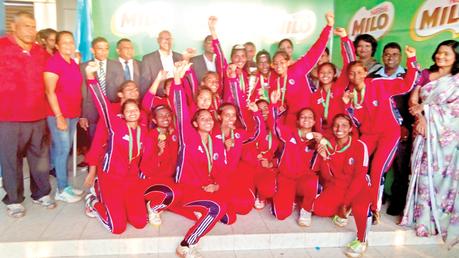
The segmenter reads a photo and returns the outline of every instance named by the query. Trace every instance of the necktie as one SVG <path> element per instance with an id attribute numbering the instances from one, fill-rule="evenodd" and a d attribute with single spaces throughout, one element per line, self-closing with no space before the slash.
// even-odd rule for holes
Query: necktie
<path id="1" fill-rule="evenodd" d="M 103 94 L 106 95 L 106 74 L 103 66 L 103 62 L 99 62 L 99 67 L 100 67 L 99 71 L 98 80 Z"/>
<path id="2" fill-rule="evenodd" d="M 124 79 L 127 80 L 131 80 L 131 76 L 130 71 L 128 64 L 128 61 L 124 61 L 125 65 L 124 70 Z"/>

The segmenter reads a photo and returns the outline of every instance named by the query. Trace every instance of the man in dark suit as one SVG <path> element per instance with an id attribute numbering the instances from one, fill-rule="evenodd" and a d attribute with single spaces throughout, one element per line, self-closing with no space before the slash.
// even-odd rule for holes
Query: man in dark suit
<path id="1" fill-rule="evenodd" d="M 93 61 L 97 62 L 99 66 L 99 69 L 97 73 L 97 78 L 105 95 L 108 97 L 111 102 L 116 102 L 118 98 L 117 94 L 119 86 L 124 82 L 124 72 L 120 63 L 120 62 L 113 60 L 108 60 L 109 48 L 109 43 L 105 38 L 97 37 L 92 42 L 91 52 L 93 53 L 94 57 Z M 80 69 L 84 77 L 83 86 L 82 85 L 83 98 L 82 117 L 80 120 L 80 126 L 85 130 L 89 132 L 89 140 L 92 141 L 99 116 L 91 95 L 87 88 L 86 83 L 85 69 L 89 62 L 81 64 Z"/>
<path id="2" fill-rule="evenodd" d="M 141 66 L 140 62 L 135 59 L 134 58 L 135 51 L 131 40 L 126 38 L 121 38 L 117 43 L 116 50 L 118 54 L 118 60 L 123 70 L 123 75 L 124 80 L 133 80 L 137 85 L 140 85 L 140 66 Z"/>
<path id="3" fill-rule="evenodd" d="M 182 55 L 176 52 L 172 51 L 172 47 L 173 39 L 169 31 L 161 31 L 158 35 L 157 41 L 159 46 L 159 50 L 157 50 L 144 56 L 141 63 L 140 91 L 142 98 L 156 78 L 159 71 L 164 70 L 168 72 L 168 78 L 173 78 L 173 71 L 174 63 L 183 60 Z M 160 89 L 164 88 L 161 85 Z"/>
<path id="4" fill-rule="evenodd" d="M 193 57 L 190 62 L 193 63 L 193 68 L 196 74 L 198 81 L 201 82 L 204 75 L 209 71 L 215 72 L 216 71 L 215 62 L 215 58 L 214 51 L 212 45 L 212 36 L 208 35 L 205 39 L 203 43 L 203 45 L 204 53 L 200 55 Z"/>

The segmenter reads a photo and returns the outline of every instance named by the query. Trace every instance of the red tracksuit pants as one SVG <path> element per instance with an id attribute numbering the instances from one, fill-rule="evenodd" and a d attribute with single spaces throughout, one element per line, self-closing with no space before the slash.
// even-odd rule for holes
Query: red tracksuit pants
<path id="1" fill-rule="evenodd" d="M 273 212 L 277 219 L 283 220 L 290 216 L 292 212 L 293 205 L 296 196 L 302 196 L 303 198 L 301 206 L 304 209 L 309 211 L 312 207 L 312 204 L 317 195 L 319 191 L 319 183 L 318 176 L 313 174 L 306 174 L 296 179 L 289 178 L 284 175 L 279 174 L 277 178 L 277 191 L 273 199 Z"/>
<path id="2" fill-rule="evenodd" d="M 351 208 L 357 228 L 357 238 L 361 241 L 366 241 L 367 235 L 369 231 L 371 224 L 370 199 L 369 193 L 370 189 L 368 185 L 364 185 L 362 189 L 351 202 Z M 336 215 L 340 207 L 344 202 L 344 196 L 346 195 L 347 189 L 345 189 L 332 185 L 330 186 L 326 187 L 314 201 L 312 207 L 312 212 L 316 215 L 326 217 L 330 217 Z"/>
<path id="3" fill-rule="evenodd" d="M 244 173 L 246 175 L 250 178 L 251 182 L 249 182 L 250 187 L 253 193 L 256 193 L 256 196 L 261 200 L 265 200 L 274 197 L 276 190 L 276 179 L 278 172 L 277 168 L 264 168 L 259 165 L 258 166 L 254 166 L 247 163 L 243 163 L 240 168 Z"/>
<path id="4" fill-rule="evenodd" d="M 137 178 L 118 178 L 103 174 L 98 176 L 98 186 L 96 187 L 98 190 L 98 197 L 92 205 L 96 211 L 96 215 L 100 222 L 111 232 L 115 234 L 119 234 L 125 231 L 128 222 L 136 228 L 143 228 L 147 223 L 147 213 L 143 196 L 141 179 Z"/>
<path id="5" fill-rule="evenodd" d="M 383 176 L 390 168 L 395 156 L 400 138 L 400 135 L 388 134 L 363 134 L 360 139 L 367 144 L 369 156 L 373 155 L 370 165 L 370 174 L 371 186 L 370 190 L 371 202 L 371 211 L 378 211 L 381 209 L 382 195 L 384 188 Z M 397 132 L 401 132 L 399 128 Z"/>

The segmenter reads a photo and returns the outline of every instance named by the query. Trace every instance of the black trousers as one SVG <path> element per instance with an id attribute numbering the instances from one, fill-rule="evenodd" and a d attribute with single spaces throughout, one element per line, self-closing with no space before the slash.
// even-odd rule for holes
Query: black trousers
<path id="1" fill-rule="evenodd" d="M 399 215 L 402 213 L 406 203 L 406 198 L 408 187 L 409 182 L 410 166 L 410 162 L 412 143 L 411 137 L 408 137 L 408 139 L 404 141 L 400 141 L 396 155 L 392 166 L 394 174 L 394 180 L 391 189 L 392 194 L 390 197 L 390 202 L 387 211 L 388 214 L 393 215 Z"/>
<path id="2" fill-rule="evenodd" d="M 7 194 L 3 199 L 3 203 L 8 204 L 22 203 L 24 199 L 24 189 L 23 158 L 26 157 L 30 170 L 30 183 L 31 197 L 36 200 L 50 193 L 51 189 L 49 178 L 49 145 L 46 139 L 46 122 L 44 119 L 39 121 L 29 122 L 0 122 L 0 162 L 2 167 L 3 177 L 3 186 Z"/>

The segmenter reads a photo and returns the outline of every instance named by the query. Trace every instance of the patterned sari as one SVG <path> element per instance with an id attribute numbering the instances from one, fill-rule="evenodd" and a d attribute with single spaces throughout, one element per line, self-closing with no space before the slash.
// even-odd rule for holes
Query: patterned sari
<path id="1" fill-rule="evenodd" d="M 459 242 L 459 198 L 458 194 L 459 184 L 459 73 L 453 76 L 449 75 L 428 83 L 421 88 L 420 96 L 423 104 L 426 121 L 426 137 L 419 135 L 415 138 L 411 160 L 412 173 L 407 198 L 407 202 L 401 224 L 407 226 L 414 226 L 417 235 L 424 237 L 439 234 L 450 247 Z"/>

